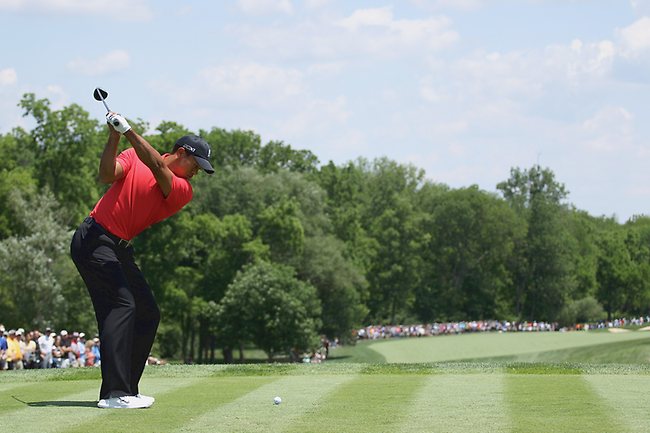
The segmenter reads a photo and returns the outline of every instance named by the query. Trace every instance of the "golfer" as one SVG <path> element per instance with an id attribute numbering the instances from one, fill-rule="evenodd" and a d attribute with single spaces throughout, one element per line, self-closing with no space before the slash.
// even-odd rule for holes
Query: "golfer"
<path id="1" fill-rule="evenodd" d="M 71 256 L 86 285 L 93 304 L 99 329 L 102 379 L 98 408 L 142 408 L 151 406 L 155 399 L 140 394 L 138 385 L 151 349 L 160 319 L 160 312 L 150 287 L 134 260 L 132 239 L 148 227 L 176 213 L 192 199 L 192 189 L 189 180 L 201 169 L 210 174 L 215 172 L 209 160 L 211 150 L 207 142 L 194 135 L 184 136 L 175 143 L 172 153 L 161 155 L 144 139 L 132 129 L 123 116 L 109 111 L 107 117 L 110 133 L 100 161 L 99 178 L 101 182 L 112 184 L 74 234 L 71 245 Z M 125 136 L 132 147 L 117 155 L 121 133 Z"/>

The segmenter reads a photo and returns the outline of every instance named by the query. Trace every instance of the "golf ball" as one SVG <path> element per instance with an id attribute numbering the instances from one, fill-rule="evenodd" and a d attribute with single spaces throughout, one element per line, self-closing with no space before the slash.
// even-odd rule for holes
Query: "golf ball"
<path id="1" fill-rule="evenodd" d="M 282 401 L 282 399 L 278 396 L 276 396 L 273 400 L 275 405 L 279 405 Z"/>

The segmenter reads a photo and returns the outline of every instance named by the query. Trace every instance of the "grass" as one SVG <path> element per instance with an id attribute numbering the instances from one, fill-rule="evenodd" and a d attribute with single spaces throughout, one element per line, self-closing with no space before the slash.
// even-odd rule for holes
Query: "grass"
<path id="1" fill-rule="evenodd" d="M 98 369 L 79 369 L 9 372 L 0 373 L 0 415 L 4 425 L 23 425 L 29 419 L 28 431 L 51 432 L 252 432 L 416 432 L 646 432 L 650 416 L 644 396 L 650 391 L 649 334 L 633 332 L 624 334 L 595 333 L 494 335 L 486 334 L 368 342 L 332 350 L 333 360 L 320 364 L 178 365 L 147 367 L 141 385 L 142 393 L 156 396 L 155 406 L 145 410 L 100 410 L 95 407 L 100 377 Z M 284 402 L 276 406 L 272 401 L 277 394 Z M 370 362 L 346 362 L 361 359 Z"/>
<path id="2" fill-rule="evenodd" d="M 410 338 L 364 341 L 359 343 L 361 355 L 359 359 L 354 352 L 347 353 L 346 361 L 363 362 L 368 358 L 374 362 L 405 363 L 460 361 L 540 361 L 603 362 L 634 363 L 650 361 L 650 332 L 638 332 L 616 333 L 595 331 L 583 332 L 498 333 L 480 333 L 417 338 Z M 338 347 L 333 353 L 337 356 Z"/>

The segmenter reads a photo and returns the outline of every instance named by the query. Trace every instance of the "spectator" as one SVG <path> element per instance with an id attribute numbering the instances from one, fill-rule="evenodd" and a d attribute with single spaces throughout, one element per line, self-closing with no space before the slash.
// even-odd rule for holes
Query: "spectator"
<path id="1" fill-rule="evenodd" d="M 100 341 L 98 337 L 96 337 L 92 340 L 93 342 L 92 350 L 94 357 L 94 365 L 96 366 L 100 366 L 101 364 L 101 356 L 100 345 Z"/>
<path id="2" fill-rule="evenodd" d="M 70 344 L 68 353 L 68 357 L 70 361 L 70 367 L 80 367 L 84 365 L 83 363 L 82 356 L 85 352 L 85 347 L 80 341 L 78 332 L 73 332 L 72 336 L 70 340 Z"/>
<path id="3" fill-rule="evenodd" d="M 61 368 L 67 368 L 72 367 L 72 360 L 76 360 L 76 358 L 71 347 L 71 338 L 66 329 L 60 331 L 60 335 L 61 339 L 60 348 L 62 352 L 63 356 L 62 357 Z"/>
<path id="4" fill-rule="evenodd" d="M 6 359 L 8 346 L 7 345 L 7 335 L 4 325 L 0 325 L 0 370 L 7 370 L 7 364 Z"/>
<path id="5" fill-rule="evenodd" d="M 52 368 L 64 368 L 64 354 L 62 346 L 62 340 L 60 335 L 51 334 L 54 339 L 52 354 Z"/>
<path id="6" fill-rule="evenodd" d="M 79 360 L 79 366 L 85 366 L 86 360 L 85 346 L 86 347 L 85 333 L 81 332 L 79 335 L 77 342 L 78 350 L 80 355 Z"/>
<path id="7" fill-rule="evenodd" d="M 52 365 L 52 352 L 54 343 L 54 339 L 53 335 L 51 328 L 47 327 L 44 334 L 39 337 L 38 340 L 39 350 L 41 355 L 41 359 L 40 368 L 50 368 Z"/>
<path id="8" fill-rule="evenodd" d="M 37 351 L 37 347 L 33 332 L 32 330 L 24 335 L 23 344 L 23 358 L 24 368 L 29 369 L 36 368 L 38 367 L 37 358 L 39 356 L 40 352 Z"/>
<path id="9" fill-rule="evenodd" d="M 95 355 L 93 351 L 94 342 L 93 340 L 89 340 L 85 343 L 84 354 L 84 366 L 90 367 L 94 366 L 95 362 Z"/>
<path id="10" fill-rule="evenodd" d="M 7 350 L 7 357 L 8 369 L 13 370 L 23 370 L 23 357 L 22 353 L 20 349 L 20 342 L 19 337 L 16 330 L 10 329 L 7 342 L 8 349 Z"/>

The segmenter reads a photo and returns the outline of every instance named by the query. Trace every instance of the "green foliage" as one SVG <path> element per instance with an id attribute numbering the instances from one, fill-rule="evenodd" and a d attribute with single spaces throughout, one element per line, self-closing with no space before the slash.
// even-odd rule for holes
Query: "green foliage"
<path id="1" fill-rule="evenodd" d="M 77 224 L 99 198 L 102 187 L 96 181 L 99 158 L 105 138 L 105 128 L 95 120 L 89 118 L 88 113 L 75 103 L 56 112 L 51 109 L 47 100 L 39 100 L 32 94 L 26 94 L 19 104 L 25 112 L 25 116 L 32 115 L 37 125 L 30 135 L 30 142 L 24 144 L 34 155 L 34 173 L 41 188 L 46 187 L 53 192 L 58 202 L 65 205 L 67 216 L 67 223 Z"/>
<path id="2" fill-rule="evenodd" d="M 264 350 L 271 361 L 278 354 L 290 354 L 315 348 L 318 343 L 318 331 L 320 324 L 321 305 L 315 288 L 309 284 L 295 278 L 293 271 L 289 268 L 265 262 L 258 263 L 245 267 L 229 287 L 219 305 L 216 320 L 220 338 L 226 346 L 235 347 L 245 342 L 252 342 L 258 347 Z"/>
<path id="3" fill-rule="evenodd" d="M 316 287 L 322 307 L 321 319 L 323 324 L 321 332 L 331 338 L 340 337 L 344 342 L 351 338 L 351 330 L 361 325 L 368 312 L 366 304 L 367 294 L 367 282 L 360 270 L 349 261 L 344 258 L 344 244 L 332 235 L 310 238 L 306 240 L 301 262 L 298 267 L 298 277 Z"/>
<path id="4" fill-rule="evenodd" d="M 83 329 L 92 329 L 90 303 L 84 294 L 85 290 L 68 256 L 69 244 L 72 234 L 61 222 L 61 209 L 51 193 L 46 190 L 31 198 L 23 197 L 18 190 L 11 194 L 8 204 L 22 224 L 20 235 L 15 235 L 0 241 L 0 289 L 2 293 L 1 305 L 3 313 L 3 321 L 11 326 L 24 326 L 43 327 L 47 325 L 83 326 Z"/>
<path id="5" fill-rule="evenodd" d="M 212 144 L 215 175 L 193 178 L 194 199 L 184 211 L 142 233 L 135 242 L 139 262 L 161 306 L 163 318 L 156 350 L 165 355 L 213 363 L 216 349 L 243 351 L 251 343 L 261 345 L 271 357 L 294 348 L 311 348 L 318 333 L 345 340 L 356 326 L 371 323 L 483 319 L 571 321 L 598 319 L 601 305 L 608 316 L 650 314 L 650 217 L 636 216 L 622 226 L 612 219 L 592 217 L 566 203 L 568 192 L 549 168 L 512 169 L 509 178 L 496 186 L 501 196 L 472 187 L 455 189 L 426 180 L 422 170 L 384 158 L 319 165 L 316 155 L 277 140 L 264 144 L 254 131 L 214 128 L 197 132 Z M 87 294 L 67 252 L 70 234 L 107 188 L 96 181 L 99 158 L 107 138 L 106 126 L 74 104 L 54 111 L 48 101 L 26 93 L 19 104 L 35 126 L 29 131 L 19 128 L 0 136 L 0 309 L 6 322 L 58 325 L 90 330 L 95 324 Z M 178 138 L 192 132 L 174 121 L 161 122 L 151 134 L 146 119 L 129 120 L 159 152 L 169 152 Z M 251 324 L 240 324 L 243 316 L 232 305 L 247 291 L 266 301 L 247 313 Z M 306 328 L 292 335 L 284 319 L 305 324 Z M 284 312 L 281 318 L 272 311 L 253 317 L 268 306 Z M 129 146 L 123 139 L 120 150 Z"/>
<path id="6" fill-rule="evenodd" d="M 482 319 L 507 316 L 512 307 L 510 274 L 506 265 L 513 252 L 515 241 L 521 234 L 521 225 L 515 213 L 502 201 L 495 196 L 482 192 L 476 187 L 449 192 L 430 201 L 429 216 L 425 222 L 425 231 L 431 235 L 425 250 L 425 260 L 429 265 L 424 272 L 424 283 L 419 287 L 416 308 L 422 320 L 463 320 L 467 317 Z"/>
<path id="7" fill-rule="evenodd" d="M 602 320 L 606 318 L 606 314 L 603 308 L 594 297 L 589 296 L 584 298 L 567 302 L 562 309 L 558 317 L 558 321 L 561 326 L 572 326 L 578 323 L 593 323 Z"/>
<path id="8" fill-rule="evenodd" d="M 510 178 L 497 186 L 510 206 L 514 209 L 525 223 L 525 235 L 515 243 L 515 254 L 510 265 L 514 280 L 514 299 L 517 316 L 529 320 L 539 320 L 552 321 L 556 319 L 569 295 L 575 291 L 576 283 L 574 276 L 576 240 L 568 234 L 567 224 L 569 211 L 561 202 L 566 196 L 564 185 L 557 182 L 552 171 L 535 165 L 529 170 L 512 169 Z"/>
<path id="9" fill-rule="evenodd" d="M 302 252 L 304 243 L 304 231 L 299 216 L 299 209 L 295 200 L 283 200 L 278 203 L 270 206 L 263 211 L 258 218 L 260 224 L 259 231 L 260 236 L 264 243 L 271 246 L 271 256 L 274 261 L 284 263 L 289 262 L 292 257 L 300 256 Z"/>

